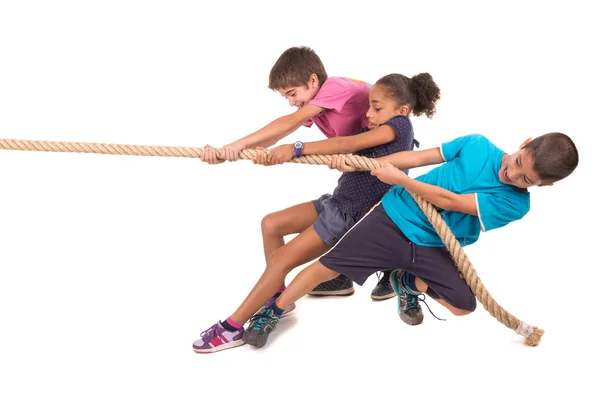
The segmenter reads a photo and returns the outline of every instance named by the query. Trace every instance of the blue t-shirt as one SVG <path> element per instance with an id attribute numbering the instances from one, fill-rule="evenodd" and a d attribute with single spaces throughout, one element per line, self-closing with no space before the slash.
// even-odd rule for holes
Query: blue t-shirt
<path id="1" fill-rule="evenodd" d="M 447 162 L 415 179 L 423 182 L 441 187 L 458 194 L 475 193 L 478 216 L 452 211 L 438 209 L 444 220 L 461 245 L 465 246 L 476 242 L 481 232 L 501 227 L 524 216 L 530 210 L 530 197 L 527 191 L 500 182 L 498 175 L 504 153 L 482 135 L 473 134 L 461 137 L 441 145 L 442 158 Z M 425 215 L 411 196 L 403 187 L 395 186 L 382 200 L 383 208 L 409 240 L 418 245 L 432 247 L 443 247 L 444 245 Z"/>
<path id="2" fill-rule="evenodd" d="M 331 198 L 331 202 L 344 214 L 355 217 L 360 217 L 381 200 L 384 194 L 390 190 L 392 186 L 382 182 L 368 171 L 362 171 L 358 172 L 343 173 L 340 178 Z M 392 118 L 383 124 L 392 126 L 397 136 L 390 142 L 377 146 L 357 151 L 356 155 L 372 158 L 382 157 L 400 151 L 412 150 L 413 146 L 414 135 L 412 125 L 410 121 L 407 117 L 399 115 Z M 367 127 L 358 134 L 368 131 Z"/>

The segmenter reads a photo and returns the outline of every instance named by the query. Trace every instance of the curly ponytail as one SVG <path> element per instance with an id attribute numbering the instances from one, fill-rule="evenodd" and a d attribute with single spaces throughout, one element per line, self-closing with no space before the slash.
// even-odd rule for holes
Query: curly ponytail
<path id="1" fill-rule="evenodd" d="M 440 90 L 429 73 L 421 73 L 409 79 L 405 76 L 401 74 L 390 74 L 383 77 L 376 82 L 384 91 L 387 95 L 397 101 L 398 105 L 408 105 L 411 112 L 416 116 L 425 113 L 428 118 L 432 117 L 436 112 L 435 104 L 440 97 Z"/>

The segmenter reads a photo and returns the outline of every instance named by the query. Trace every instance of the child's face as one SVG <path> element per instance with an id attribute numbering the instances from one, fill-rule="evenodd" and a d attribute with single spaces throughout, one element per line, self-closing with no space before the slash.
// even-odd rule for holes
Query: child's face
<path id="1" fill-rule="evenodd" d="M 408 115 L 408 106 L 398 106 L 396 102 L 388 96 L 385 93 L 382 88 L 376 85 L 371 89 L 369 96 L 369 109 L 367 112 L 366 116 L 368 120 L 368 128 L 372 129 L 384 123 L 393 117 L 399 115 Z"/>
<path id="2" fill-rule="evenodd" d="M 317 94 L 319 90 L 318 79 L 314 73 L 309 80 L 306 85 L 302 86 L 295 86 L 277 89 L 280 94 L 287 99 L 290 105 L 295 107 L 300 108 L 312 100 Z"/>
<path id="3" fill-rule="evenodd" d="M 518 187 L 519 188 L 526 189 L 532 186 L 536 186 L 541 184 L 541 180 L 539 176 L 533 169 L 533 159 L 528 150 L 521 149 L 518 151 L 510 155 L 504 155 L 502 161 L 500 169 L 498 173 L 499 178 L 502 183 Z"/>

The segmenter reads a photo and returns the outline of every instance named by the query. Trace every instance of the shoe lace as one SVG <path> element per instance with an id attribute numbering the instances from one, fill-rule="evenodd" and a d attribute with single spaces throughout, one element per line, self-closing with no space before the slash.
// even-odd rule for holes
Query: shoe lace
<path id="1" fill-rule="evenodd" d="M 216 324 L 212 326 L 204 331 L 200 333 L 200 336 L 205 342 L 211 340 L 216 336 L 217 326 Z"/>
<path id="2" fill-rule="evenodd" d="M 425 294 L 421 293 L 418 295 L 409 296 L 408 304 L 408 308 L 418 308 L 418 302 L 420 301 L 424 303 L 428 309 L 431 314 L 432 315 L 437 319 L 443 321 L 447 321 L 444 319 L 442 319 L 438 317 L 433 313 L 428 305 L 425 300 Z M 414 302 L 414 307 L 413 305 Z"/>
<path id="3" fill-rule="evenodd" d="M 271 310 L 264 310 L 264 311 L 251 317 L 249 321 L 252 329 L 260 331 L 264 329 L 264 327 L 272 321 L 278 319 Z"/>

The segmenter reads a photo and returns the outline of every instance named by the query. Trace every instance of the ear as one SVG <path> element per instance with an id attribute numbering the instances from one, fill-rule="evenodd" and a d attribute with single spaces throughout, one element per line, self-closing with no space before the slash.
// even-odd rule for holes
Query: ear
<path id="1" fill-rule="evenodd" d="M 408 105 L 403 105 L 398 108 L 398 115 L 408 116 L 410 110 L 409 109 Z"/>
<path id="2" fill-rule="evenodd" d="M 311 89 L 314 89 L 319 86 L 319 79 L 317 75 L 313 73 L 309 78 L 308 85 Z"/>
<path id="3" fill-rule="evenodd" d="M 529 138 L 521 144 L 519 148 L 521 149 L 526 146 L 526 145 L 532 141 L 532 138 L 531 137 Z"/>

